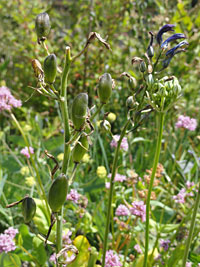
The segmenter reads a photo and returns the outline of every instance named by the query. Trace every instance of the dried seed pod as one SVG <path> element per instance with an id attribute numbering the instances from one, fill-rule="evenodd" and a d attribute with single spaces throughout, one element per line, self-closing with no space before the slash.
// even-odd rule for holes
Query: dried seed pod
<path id="1" fill-rule="evenodd" d="M 36 204 L 33 198 L 29 197 L 25 197 L 22 202 L 22 212 L 24 219 L 25 223 L 29 223 L 33 218 L 35 214 L 36 210 Z"/>
<path id="2" fill-rule="evenodd" d="M 45 78 L 45 82 L 52 84 L 55 80 L 57 72 L 57 59 L 55 55 L 56 54 L 51 54 L 47 56 L 44 61 L 44 70 Z"/>
<path id="3" fill-rule="evenodd" d="M 45 12 L 44 13 L 40 13 L 36 18 L 35 23 L 35 27 L 38 39 L 38 43 L 40 44 L 41 40 L 42 42 L 46 40 L 46 38 L 48 35 L 50 31 L 51 26 L 50 23 L 49 15 Z"/>
<path id="4" fill-rule="evenodd" d="M 78 143 L 75 146 L 72 151 L 72 159 L 74 163 L 80 163 L 80 162 L 87 151 L 88 151 L 89 145 L 87 136 L 81 136 L 79 139 Z"/>
<path id="5" fill-rule="evenodd" d="M 54 180 L 50 188 L 48 197 L 48 201 L 52 212 L 57 212 L 60 210 L 66 199 L 67 194 L 68 184 L 66 176 L 63 174 L 62 173 L 59 177 Z"/>
<path id="6" fill-rule="evenodd" d="M 98 88 L 98 95 L 100 99 L 101 103 L 106 104 L 111 96 L 112 92 L 112 78 L 110 74 L 108 73 L 103 74 L 100 78 Z"/>
<path id="7" fill-rule="evenodd" d="M 76 130 L 80 131 L 83 127 L 85 123 L 87 111 L 88 105 L 88 95 L 85 93 L 80 93 L 80 94 L 76 96 L 73 102 L 72 107 L 72 119 L 74 127 Z"/>

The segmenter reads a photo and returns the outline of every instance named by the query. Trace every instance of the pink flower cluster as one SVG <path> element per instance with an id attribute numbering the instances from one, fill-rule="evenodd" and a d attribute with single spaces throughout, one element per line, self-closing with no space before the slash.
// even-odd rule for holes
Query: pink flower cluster
<path id="1" fill-rule="evenodd" d="M 132 207 L 130 209 L 131 214 L 134 215 L 135 215 L 141 218 L 142 222 L 146 221 L 146 206 L 143 201 L 135 201 L 132 203 Z"/>
<path id="2" fill-rule="evenodd" d="M 163 240 L 165 239 L 161 239 L 160 242 L 160 246 L 165 250 L 163 251 L 167 251 L 169 247 L 170 241 L 169 239 Z"/>
<path id="3" fill-rule="evenodd" d="M 138 252 L 136 253 L 142 254 L 142 251 L 139 245 L 140 244 L 136 244 L 134 247 L 134 249 Z"/>
<path id="4" fill-rule="evenodd" d="M 8 88 L 4 86 L 3 86 L 1 87 L 0 88 L 0 112 L 4 110 L 11 110 L 12 107 L 20 107 L 22 104 L 20 100 L 18 100 L 13 96 Z"/>
<path id="5" fill-rule="evenodd" d="M 34 154 L 34 149 L 31 147 L 30 146 L 28 150 L 28 147 L 24 147 L 26 148 L 21 149 L 20 153 L 26 157 L 26 158 L 30 158 L 30 157 L 29 150 L 31 154 Z"/>
<path id="6" fill-rule="evenodd" d="M 77 191 L 78 190 L 72 189 L 71 189 L 69 194 L 67 196 L 67 200 L 70 200 L 77 204 L 81 196 Z"/>
<path id="7" fill-rule="evenodd" d="M 122 150 L 127 151 L 128 151 L 128 142 L 126 137 L 125 136 L 122 140 L 120 147 Z M 114 135 L 112 140 L 110 144 L 111 147 L 117 147 L 118 142 L 120 138 L 120 135 Z"/>
<path id="8" fill-rule="evenodd" d="M 186 187 L 189 192 L 187 192 L 185 188 L 182 188 L 176 196 L 173 196 L 173 200 L 174 199 L 176 203 L 185 203 L 185 197 L 190 196 L 190 197 L 194 196 L 194 193 L 191 191 L 196 191 L 195 184 L 194 182 L 187 181 L 186 183 Z"/>
<path id="9" fill-rule="evenodd" d="M 118 216 L 126 216 L 130 215 L 130 211 L 129 210 L 125 205 L 121 204 L 117 207 L 117 208 L 115 212 L 115 215 Z"/>
<path id="10" fill-rule="evenodd" d="M 126 180 L 126 176 L 124 175 L 122 175 L 118 173 L 115 175 L 114 181 L 117 182 L 122 182 Z M 111 173 L 109 173 L 108 176 L 108 178 L 111 178 Z"/>
<path id="11" fill-rule="evenodd" d="M 114 251 L 112 250 L 108 250 L 106 253 L 105 263 L 105 267 L 118 267 L 122 266 L 122 262 L 121 264 L 118 254 Z"/>
<path id="12" fill-rule="evenodd" d="M 190 116 L 185 116 L 181 115 L 178 117 L 178 121 L 176 123 L 176 127 L 179 128 L 183 128 L 187 129 L 191 131 L 195 131 L 195 130 L 197 126 L 197 120 L 193 118 L 188 117 Z"/>
<path id="13" fill-rule="evenodd" d="M 0 234 L 0 253 L 4 252 L 6 253 L 10 251 L 14 251 L 16 248 L 14 240 L 13 240 L 18 232 L 18 230 L 13 228 L 14 227 L 9 227 L 9 228 L 5 230 L 3 234 Z"/>

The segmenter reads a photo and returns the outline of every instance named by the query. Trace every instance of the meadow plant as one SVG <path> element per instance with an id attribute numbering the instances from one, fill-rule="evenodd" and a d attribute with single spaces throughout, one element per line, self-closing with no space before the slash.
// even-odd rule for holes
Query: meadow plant
<path id="1" fill-rule="evenodd" d="M 143 254 L 141 247 L 144 243 L 144 257 L 139 264 L 144 267 L 151 266 L 160 260 L 162 262 L 161 256 L 155 253 L 160 238 L 160 250 L 165 256 L 173 240 L 161 238 L 162 232 L 158 237 L 152 250 L 149 251 L 151 205 L 150 201 L 154 196 L 152 190 L 153 186 L 157 186 L 159 182 L 158 178 L 164 170 L 162 165 L 158 164 L 161 148 L 165 115 L 175 104 L 180 98 L 182 93 L 178 78 L 174 76 L 167 76 L 165 72 L 171 61 L 178 54 L 184 51 L 188 43 L 184 40 L 180 42 L 172 48 L 168 49 L 170 45 L 180 39 L 185 39 L 185 35 L 181 33 L 176 33 L 163 41 L 163 34 L 174 30 L 175 24 L 166 24 L 156 33 L 157 49 L 154 40 L 154 34 L 150 31 L 150 43 L 142 57 L 135 56 L 132 60 L 133 67 L 139 70 L 143 82 L 139 85 L 135 78 L 127 72 L 121 73 L 121 78 L 126 78 L 129 86 L 129 96 L 126 101 L 126 117 L 122 128 L 117 134 L 112 135 L 110 120 L 111 124 L 116 118 L 115 114 L 105 114 L 103 119 L 98 126 L 112 136 L 110 146 L 114 151 L 114 156 L 110 174 L 104 166 L 99 166 L 96 171 L 98 177 L 105 180 L 108 196 L 108 200 L 104 235 L 102 247 L 98 253 L 94 247 L 87 250 L 89 260 L 87 266 L 91 267 L 98 266 L 97 258 L 103 267 L 132 266 L 130 261 L 126 262 L 129 248 L 134 235 L 135 241 L 133 248 L 136 254 Z M 24 131 L 12 111 L 13 108 L 21 107 L 21 101 L 14 98 L 7 87 L 0 87 L 0 112 L 7 112 L 21 133 L 26 146 L 19 152 L 26 157 L 29 169 L 34 178 L 41 204 L 47 213 L 49 228 L 45 234 L 45 238 L 40 236 L 44 243 L 56 249 L 52 254 L 49 260 L 58 266 L 80 266 L 81 247 L 79 252 L 75 244 L 83 242 L 86 248 L 88 244 L 87 239 L 82 237 L 82 241 L 79 240 L 79 236 L 72 241 L 75 234 L 69 229 L 67 233 L 63 232 L 64 212 L 64 206 L 66 201 L 72 202 L 77 205 L 80 219 L 88 204 L 87 198 L 81 195 L 78 190 L 69 187 L 74 183 L 78 167 L 87 155 L 87 163 L 90 159 L 88 155 L 91 143 L 90 138 L 95 130 L 96 118 L 102 111 L 105 105 L 109 103 L 115 83 L 110 74 L 106 73 L 100 76 L 97 87 L 99 103 L 95 108 L 89 109 L 88 92 L 80 92 L 73 100 L 71 110 L 68 106 L 68 77 L 71 65 L 86 51 L 93 40 L 97 39 L 106 49 L 110 50 L 110 46 L 97 32 L 91 32 L 83 49 L 76 56 L 71 56 L 71 49 L 68 45 L 65 50 L 65 61 L 62 69 L 58 64 L 56 55 L 50 53 L 45 43 L 50 31 L 50 19 L 47 13 L 40 13 L 36 19 L 35 26 L 39 45 L 43 48 L 47 56 L 42 65 L 37 58 L 32 60 L 32 65 L 38 85 L 33 92 L 41 94 L 57 102 L 62 121 L 64 153 L 59 159 L 62 163 L 61 167 L 55 157 L 45 150 L 44 154 L 56 164 L 50 171 L 48 194 L 47 195 L 40 176 L 35 149 L 31 144 Z M 144 180 L 135 173 L 131 173 L 130 177 L 119 170 L 119 157 L 128 151 L 131 145 L 128 138 L 129 133 L 134 134 L 149 117 L 153 113 L 158 120 L 158 135 L 152 169 L 148 173 L 145 178 L 148 185 L 148 191 L 146 191 Z M 32 197 L 26 196 L 20 200 L 7 206 L 9 208 L 21 203 L 24 220 L 30 227 L 30 231 L 37 232 L 31 225 L 35 215 L 37 202 Z M 120 191 L 122 203 L 115 203 L 113 197 L 116 186 L 123 184 L 138 184 L 138 195 L 143 197 L 144 201 L 138 199 L 133 190 L 133 200 L 129 203 L 123 196 L 124 190 Z M 17 230 L 10 228 L 0 235 L 0 252 L 5 251 L 6 253 L 15 249 L 14 240 Z M 181 189 L 173 198 L 174 202 L 178 204 L 184 204 L 186 197 L 194 196 L 196 192 L 195 184 L 188 181 L 185 188 Z M 196 201 L 190 230 L 187 245 L 184 253 L 183 266 L 191 266 L 187 259 L 200 198 L 199 193 Z M 196 120 L 180 115 L 176 124 L 176 128 L 184 128 L 194 132 L 197 126 Z M 145 224 L 145 242 L 138 243 L 134 232 L 137 224 Z M 126 240 L 122 243 L 120 234 L 114 241 L 115 232 L 122 231 Z M 59 75 L 62 81 L 58 87 L 56 82 Z M 52 239 L 51 232 L 56 226 L 55 235 Z M 126 246 L 124 256 L 119 253 Z M 112 242 L 112 249 L 108 248 L 108 242 Z M 115 221 L 118 229 L 112 225 Z M 20 169 L 28 175 L 27 170 Z"/>

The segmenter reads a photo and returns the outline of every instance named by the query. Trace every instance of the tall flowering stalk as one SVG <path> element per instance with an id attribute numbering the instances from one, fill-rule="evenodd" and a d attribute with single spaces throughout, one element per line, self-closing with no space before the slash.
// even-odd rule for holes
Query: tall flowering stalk
<path id="1" fill-rule="evenodd" d="M 181 88 L 177 78 L 173 76 L 169 77 L 166 76 L 160 79 L 155 80 L 152 74 L 156 74 L 155 71 L 157 66 L 159 66 L 159 61 L 163 52 L 167 49 L 169 43 L 178 39 L 186 38 L 184 34 L 175 34 L 170 37 L 163 42 L 162 36 L 165 32 L 172 31 L 175 25 L 171 24 L 167 24 L 162 27 L 159 31 L 156 38 L 161 50 L 153 67 L 153 72 L 149 74 L 147 79 L 148 87 L 146 93 L 146 98 L 148 102 L 158 113 L 159 117 L 158 132 L 156 148 L 155 152 L 153 165 L 152 172 L 149 185 L 147 198 L 146 203 L 146 219 L 145 242 L 145 251 L 143 267 L 147 267 L 148 265 L 149 236 L 150 205 L 150 201 L 153 184 L 158 163 L 161 149 L 163 129 L 164 123 L 164 119 L 166 111 L 169 110 L 180 97 L 181 95 Z M 185 41 L 183 41 L 165 53 L 164 59 L 162 59 L 162 67 L 161 71 L 168 67 L 169 64 L 175 54 L 185 51 L 185 50 L 181 48 L 189 44 Z"/>

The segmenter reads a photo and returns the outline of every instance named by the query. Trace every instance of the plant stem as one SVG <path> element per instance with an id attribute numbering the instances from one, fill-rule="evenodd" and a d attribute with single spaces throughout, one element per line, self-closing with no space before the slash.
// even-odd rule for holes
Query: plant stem
<path id="1" fill-rule="evenodd" d="M 102 108 L 104 104 L 105 103 L 101 103 L 99 107 L 97 109 L 95 113 L 91 116 L 90 120 L 92 121 L 100 111 Z"/>
<path id="2" fill-rule="evenodd" d="M 150 207 L 150 201 L 153 184 L 155 175 L 157 168 L 158 163 L 160 154 L 162 139 L 163 128 L 164 122 L 164 113 L 160 112 L 159 115 L 159 129 L 157 141 L 155 154 L 154 159 L 153 168 L 152 172 L 149 186 L 147 199 L 146 204 L 146 222 L 145 241 L 145 249 L 144 262 L 143 267 L 147 267 L 148 254 L 149 242 L 149 231 Z"/>
<path id="3" fill-rule="evenodd" d="M 61 83 L 60 100 L 60 104 L 62 116 L 62 118 L 64 126 L 64 157 L 62 165 L 62 173 L 66 174 L 67 172 L 69 160 L 70 152 L 70 144 L 68 144 L 70 137 L 69 117 L 68 115 L 67 94 L 67 81 L 71 62 L 70 49 L 70 47 L 66 47 L 66 53 L 64 69 L 62 75 Z M 56 242 L 57 254 L 62 248 L 62 231 L 63 211 L 63 206 L 60 211 L 57 215 L 57 219 L 56 238 Z M 62 264 L 57 264 L 57 266 L 62 266 Z"/>
<path id="4" fill-rule="evenodd" d="M 38 195 L 39 193 L 40 197 L 44 199 L 49 216 L 50 218 L 50 210 L 48 204 L 47 198 L 45 192 L 40 176 L 39 172 L 32 155 L 30 152 L 29 145 L 30 147 L 29 142 L 25 134 L 18 121 L 14 115 L 14 114 L 10 112 L 10 114 L 11 118 L 12 118 L 21 134 L 28 149 L 30 157 L 31 163 L 33 167 L 36 174 L 36 180 L 39 186 L 38 187 L 40 188 L 41 192 L 38 190 Z M 42 191 L 42 195 L 41 193 Z"/>
<path id="5" fill-rule="evenodd" d="M 124 126 L 124 127 L 121 133 L 120 138 L 118 142 L 114 157 L 113 164 L 111 179 L 110 183 L 109 198 L 107 213 L 106 226 L 105 234 L 104 238 L 103 249 L 103 254 L 102 267 L 106 266 L 105 265 L 105 258 L 106 254 L 108 237 L 110 221 L 111 211 L 112 200 L 113 196 L 114 184 L 114 178 L 116 174 L 117 168 L 117 164 L 120 147 L 122 140 L 126 133 L 126 129 L 127 129 L 130 123 L 130 120 L 128 120 Z"/>
<path id="6" fill-rule="evenodd" d="M 197 195 L 193 212 L 192 219 L 190 227 L 189 234 L 186 245 L 184 253 L 183 262 L 182 267 L 185 267 L 186 265 L 187 260 L 189 252 L 190 246 L 192 240 L 194 229 L 196 218 L 197 213 L 200 202 L 200 183 L 199 183 Z"/>

